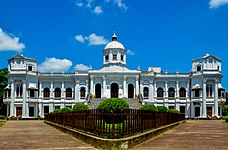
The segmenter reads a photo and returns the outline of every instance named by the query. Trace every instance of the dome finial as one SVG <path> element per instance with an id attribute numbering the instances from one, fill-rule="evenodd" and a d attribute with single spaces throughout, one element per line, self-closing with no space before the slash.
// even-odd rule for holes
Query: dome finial
<path id="1" fill-rule="evenodd" d="M 117 41 L 117 37 L 115 33 L 115 30 L 114 33 L 112 37 L 112 41 Z"/>

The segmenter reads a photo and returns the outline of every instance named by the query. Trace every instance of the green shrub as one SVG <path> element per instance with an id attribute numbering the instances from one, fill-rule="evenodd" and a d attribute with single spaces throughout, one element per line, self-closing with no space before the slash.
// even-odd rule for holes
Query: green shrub
<path id="1" fill-rule="evenodd" d="M 68 107 L 65 107 L 61 109 L 60 110 L 61 113 L 70 112 L 72 111 L 72 109 Z"/>
<path id="2" fill-rule="evenodd" d="M 166 112 L 173 113 L 180 113 L 178 110 L 174 109 L 168 109 L 168 111 Z"/>
<path id="3" fill-rule="evenodd" d="M 5 120 L 5 116 L 1 115 L 0 114 L 0 119 L 3 120 Z"/>
<path id="4" fill-rule="evenodd" d="M 76 103 L 73 107 L 74 112 L 76 110 L 88 110 L 90 108 L 86 105 L 81 103 Z"/>
<path id="5" fill-rule="evenodd" d="M 158 112 L 168 112 L 168 108 L 164 106 L 157 106 Z"/>
<path id="6" fill-rule="evenodd" d="M 224 116 L 223 118 L 226 122 L 227 124 L 228 122 L 228 116 Z"/>
<path id="7" fill-rule="evenodd" d="M 129 109 L 129 103 L 123 100 L 124 99 L 116 98 L 109 98 L 111 99 L 107 99 L 103 101 L 98 105 L 97 109 L 104 110 L 107 112 L 112 112 L 114 110 L 118 111 L 126 109 Z"/>
<path id="8" fill-rule="evenodd" d="M 55 113 L 60 113 L 61 111 L 61 109 L 56 109 L 52 112 Z"/>
<path id="9" fill-rule="evenodd" d="M 139 110 L 143 110 L 154 111 L 158 111 L 157 107 L 152 104 L 144 104 L 146 105 L 142 105 Z"/>
<path id="10" fill-rule="evenodd" d="M 227 105 L 223 105 L 222 108 L 222 115 L 224 116 L 228 116 L 228 103 Z"/>

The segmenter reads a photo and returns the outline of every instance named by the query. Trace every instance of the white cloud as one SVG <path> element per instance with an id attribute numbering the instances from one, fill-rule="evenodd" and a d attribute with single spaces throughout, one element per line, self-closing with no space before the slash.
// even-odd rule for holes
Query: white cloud
<path id="1" fill-rule="evenodd" d="M 100 6 L 96 6 L 94 10 L 95 15 L 96 14 L 99 14 L 103 12 L 102 7 Z"/>
<path id="2" fill-rule="evenodd" d="M 108 40 L 105 39 L 104 36 L 100 36 L 95 34 L 96 33 L 94 33 L 90 34 L 90 35 L 85 37 L 86 41 L 87 39 L 89 43 L 89 45 L 103 45 L 108 43 Z"/>
<path id="3" fill-rule="evenodd" d="M 57 72 L 68 71 L 71 66 L 72 66 L 72 62 L 70 60 L 64 59 L 57 59 L 53 57 L 54 58 L 46 58 L 46 59 L 43 63 L 38 66 L 39 70 L 39 71 L 44 72 Z"/>
<path id="4" fill-rule="evenodd" d="M 114 2 L 118 7 L 123 9 L 126 10 L 127 10 L 127 7 L 125 3 L 121 0 L 114 0 Z"/>
<path id="5" fill-rule="evenodd" d="M 228 4 L 228 0 L 210 0 L 209 4 L 210 6 L 210 8 L 217 8 L 223 5 Z"/>
<path id="6" fill-rule="evenodd" d="M 82 43 L 84 43 L 84 37 L 81 35 L 76 35 L 75 38 L 76 40 Z"/>
<path id="7" fill-rule="evenodd" d="M 76 4 L 78 7 L 82 7 L 83 5 L 83 3 L 82 2 L 77 2 Z"/>
<path id="8" fill-rule="evenodd" d="M 87 0 L 87 7 L 90 8 L 93 6 L 91 5 L 94 0 Z"/>
<path id="9" fill-rule="evenodd" d="M 136 53 L 130 50 L 127 50 L 127 54 L 132 55 L 133 55 L 135 54 Z"/>
<path id="10" fill-rule="evenodd" d="M 77 64 L 75 67 L 76 70 L 76 67 L 79 71 L 86 72 L 89 70 L 89 67 L 85 65 L 81 64 Z"/>
<path id="11" fill-rule="evenodd" d="M 6 33 L 0 28 L 0 51 L 14 51 L 21 52 L 25 47 L 26 46 L 22 43 L 19 43 L 19 37 L 16 37 Z"/>

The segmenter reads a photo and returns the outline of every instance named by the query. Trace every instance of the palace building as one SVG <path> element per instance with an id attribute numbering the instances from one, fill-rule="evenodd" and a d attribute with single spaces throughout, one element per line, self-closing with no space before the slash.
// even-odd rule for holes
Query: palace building
<path id="1" fill-rule="evenodd" d="M 172 73 L 166 72 L 162 72 L 160 67 L 149 67 L 146 72 L 142 72 L 139 67 L 137 70 L 131 70 L 125 67 L 127 63 L 126 50 L 122 44 L 117 41 L 117 36 L 114 34 L 111 41 L 105 47 L 103 51 L 103 68 L 94 71 L 91 67 L 87 72 L 80 72 L 76 67 L 75 72 L 67 73 L 47 73 L 38 71 L 37 62 L 35 59 L 25 57 L 22 55 L 16 55 L 8 60 L 8 80 L 9 84 L 5 89 L 4 102 L 7 106 L 7 116 L 22 116 L 22 118 L 27 118 L 37 116 L 42 116 L 46 113 L 52 112 L 53 110 L 65 107 L 73 107 L 74 104 L 79 102 L 88 103 L 90 93 L 95 96 L 94 101 L 100 101 L 106 98 L 122 98 L 128 101 L 132 101 L 139 102 L 138 98 L 142 99 L 142 104 L 153 104 L 156 106 L 164 106 L 178 110 L 182 113 L 185 113 L 187 118 L 195 118 L 193 117 L 205 118 L 208 116 L 221 116 L 222 108 L 222 104 L 226 101 L 221 97 L 224 90 L 221 83 L 222 75 L 221 59 L 209 54 L 201 58 L 192 59 L 192 67 L 189 73 L 176 72 Z"/>

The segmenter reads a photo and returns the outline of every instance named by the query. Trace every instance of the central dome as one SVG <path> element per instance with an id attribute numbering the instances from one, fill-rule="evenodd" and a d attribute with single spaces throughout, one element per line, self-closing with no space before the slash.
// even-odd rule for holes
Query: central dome
<path id="1" fill-rule="evenodd" d="M 115 33 L 114 34 L 112 37 L 112 41 L 107 44 L 104 49 L 109 49 L 116 48 L 121 49 L 125 49 L 123 45 L 119 42 L 117 41 L 117 37 Z"/>

